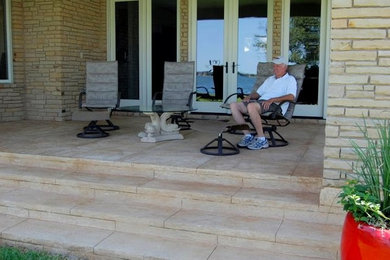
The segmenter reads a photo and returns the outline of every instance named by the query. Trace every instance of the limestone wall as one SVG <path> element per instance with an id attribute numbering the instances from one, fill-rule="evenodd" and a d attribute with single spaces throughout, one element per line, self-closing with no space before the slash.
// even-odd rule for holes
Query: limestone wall
<path id="1" fill-rule="evenodd" d="M 336 187 L 342 185 L 349 174 L 354 157 L 351 151 L 350 139 L 354 139 L 357 142 L 363 144 L 360 133 L 356 125 L 363 123 L 363 117 L 382 120 L 390 118 L 390 0 L 332 0 L 332 9 L 330 67 L 328 93 L 328 101 L 326 127 L 326 145 L 324 151 L 324 185 Z M 373 128 L 371 133 L 376 134 Z"/>
<path id="2" fill-rule="evenodd" d="M 52 1 L 42 0 L 12 0 L 12 23 L 14 66 L 14 84 L 0 84 L 0 120 L 5 121 L 25 119 L 46 120 L 62 120 L 69 117 L 71 110 L 76 107 L 76 101 L 79 91 L 85 85 L 84 69 L 86 60 L 106 60 L 106 13 L 105 0 L 89 0 L 85 1 L 71 0 L 56 0 Z"/>
<path id="3" fill-rule="evenodd" d="M 24 88 L 24 51 L 23 28 L 23 0 L 14 0 L 12 3 L 12 32 L 13 50 L 14 54 L 13 59 L 13 67 L 14 79 L 12 84 L 0 84 L 0 121 L 16 121 L 24 118 L 24 104 L 23 100 L 24 96 L 23 94 Z"/>

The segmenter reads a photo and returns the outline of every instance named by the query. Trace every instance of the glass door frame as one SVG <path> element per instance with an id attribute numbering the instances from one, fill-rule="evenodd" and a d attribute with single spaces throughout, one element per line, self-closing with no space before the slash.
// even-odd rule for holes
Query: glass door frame
<path id="1" fill-rule="evenodd" d="M 138 1 L 139 5 L 139 100 L 122 99 L 120 105 L 125 106 L 135 105 L 150 106 L 152 103 L 152 31 L 152 0 L 107 0 L 107 56 L 107 61 L 112 61 L 116 60 L 115 19 L 115 3 L 120 2 L 125 2 Z M 177 0 L 177 35 L 180 35 L 180 0 Z M 177 36 L 177 46 L 180 46 L 180 38 Z M 179 57 L 180 48 L 177 48 L 177 57 Z"/>
<path id="2" fill-rule="evenodd" d="M 237 73 L 231 73 L 233 61 L 236 65 L 238 61 L 238 34 L 239 12 L 239 0 L 234 1 L 230 0 L 224 0 L 224 43 L 223 60 L 221 64 L 224 65 L 228 64 L 228 73 L 225 72 L 226 67 L 224 67 L 223 101 L 229 95 L 237 92 Z M 189 36 L 189 60 L 197 60 L 197 1 L 195 0 L 189 2 L 189 17 L 190 21 Z M 268 21 L 267 26 L 267 59 L 272 60 L 272 32 L 273 6 L 274 0 L 267 0 L 267 17 Z M 197 112 L 222 113 L 230 113 L 230 110 L 220 108 L 221 102 L 197 102 L 195 99 L 194 106 Z M 234 96 L 229 100 L 235 101 L 236 97 Z"/>
<path id="3" fill-rule="evenodd" d="M 326 118 L 327 95 L 328 75 L 330 47 L 330 15 L 331 5 L 330 0 L 321 0 L 321 14 L 320 37 L 319 71 L 318 84 L 318 105 L 296 105 L 294 111 L 294 116 L 311 117 Z M 289 36 L 290 4 L 290 0 L 286 0 L 283 2 L 282 17 L 282 30 L 281 55 L 288 57 L 289 47 Z"/>

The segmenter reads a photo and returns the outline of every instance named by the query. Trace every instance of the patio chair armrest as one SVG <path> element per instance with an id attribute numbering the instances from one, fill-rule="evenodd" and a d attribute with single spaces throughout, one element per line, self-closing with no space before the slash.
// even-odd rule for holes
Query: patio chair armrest
<path id="1" fill-rule="evenodd" d="M 81 92 L 80 90 L 78 101 L 78 106 L 80 110 L 82 107 L 83 97 L 86 96 L 86 92 L 87 91 L 83 90 Z"/>
<path id="2" fill-rule="evenodd" d="M 187 105 L 190 109 L 191 110 L 192 110 L 192 106 L 193 96 L 197 94 L 197 93 L 198 92 L 194 91 L 190 93 L 188 99 Z"/>
<path id="3" fill-rule="evenodd" d="M 154 106 L 158 95 L 162 95 L 162 92 L 155 92 L 155 94 L 153 95 L 152 102 L 153 107 Z"/>

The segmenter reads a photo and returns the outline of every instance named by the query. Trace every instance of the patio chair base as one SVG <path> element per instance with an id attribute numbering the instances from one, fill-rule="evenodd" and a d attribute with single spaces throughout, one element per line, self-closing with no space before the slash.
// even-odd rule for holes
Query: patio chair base
<path id="1" fill-rule="evenodd" d="M 104 131 L 100 126 L 96 125 L 97 121 L 91 121 L 88 126 L 84 128 L 82 133 L 78 133 L 77 136 L 77 137 L 82 138 L 101 138 L 109 136 L 109 134 Z"/>
<path id="2" fill-rule="evenodd" d="M 208 155 L 222 156 L 233 155 L 240 153 L 239 149 L 229 141 L 226 139 L 222 137 L 222 133 L 220 133 L 217 138 L 214 139 L 202 148 L 200 150 L 201 153 Z M 229 146 L 223 146 L 225 142 Z M 217 145 L 214 144 L 216 141 Z"/>
<path id="3" fill-rule="evenodd" d="M 107 124 L 103 125 L 103 124 L 96 125 L 98 126 L 104 131 L 111 131 L 120 129 L 120 127 L 116 125 L 115 125 L 109 120 L 105 120 Z"/>
<path id="4" fill-rule="evenodd" d="M 281 147 L 286 146 L 288 145 L 288 141 L 284 139 L 282 135 L 275 130 L 277 130 L 275 126 L 270 126 L 272 127 L 263 127 L 263 131 L 268 134 L 269 138 L 267 138 L 270 147 Z M 275 134 L 280 138 L 275 138 L 274 134 Z"/>
<path id="5" fill-rule="evenodd" d="M 170 118 L 172 124 L 177 124 L 180 130 L 190 130 L 191 128 L 190 122 L 191 123 L 193 122 L 191 121 L 190 121 L 181 114 L 172 114 Z"/>

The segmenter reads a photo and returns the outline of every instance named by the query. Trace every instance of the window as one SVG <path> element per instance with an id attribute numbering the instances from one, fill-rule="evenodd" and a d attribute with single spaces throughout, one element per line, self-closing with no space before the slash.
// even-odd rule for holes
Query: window
<path id="1" fill-rule="evenodd" d="M 0 0 L 0 82 L 10 82 L 11 78 L 11 59 L 10 54 L 12 53 L 10 49 L 11 48 L 10 25 L 10 19 L 9 15 L 10 13 L 10 0 Z"/>

